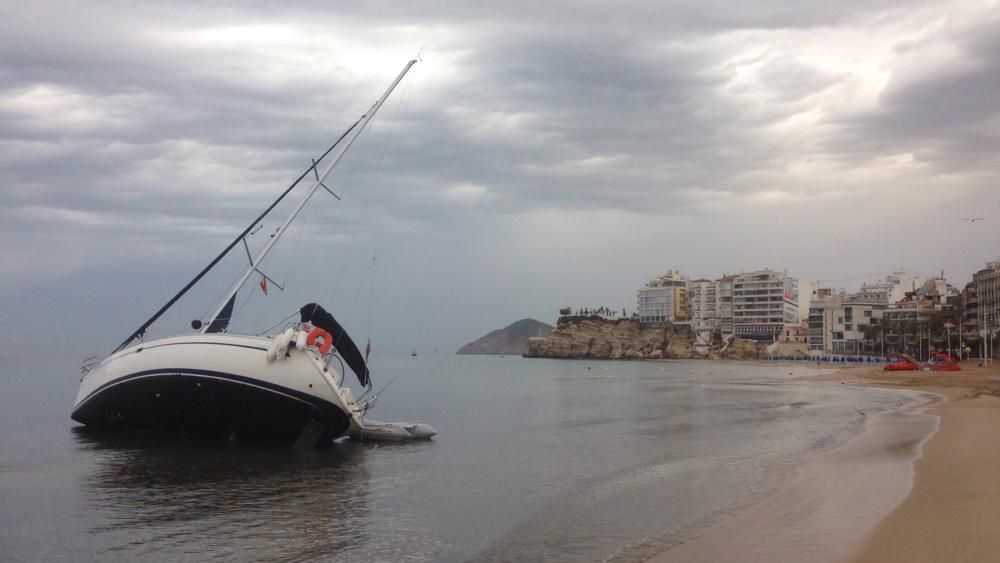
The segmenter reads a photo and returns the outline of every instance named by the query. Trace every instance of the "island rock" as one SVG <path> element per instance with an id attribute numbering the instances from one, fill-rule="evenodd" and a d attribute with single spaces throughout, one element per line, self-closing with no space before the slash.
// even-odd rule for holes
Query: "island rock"
<path id="1" fill-rule="evenodd" d="M 546 336 L 553 330 L 552 326 L 530 318 L 526 318 L 515 322 L 505 328 L 494 330 L 475 341 L 463 346 L 458 350 L 457 354 L 510 355 L 524 355 L 527 351 L 527 343 L 530 338 Z"/>

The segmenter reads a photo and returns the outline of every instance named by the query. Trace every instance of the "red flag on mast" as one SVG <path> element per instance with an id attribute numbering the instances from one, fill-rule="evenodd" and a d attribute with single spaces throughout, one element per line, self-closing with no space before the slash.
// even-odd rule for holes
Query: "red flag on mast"
<path id="1" fill-rule="evenodd" d="M 367 364 L 371 350 L 371 346 L 370 337 L 367 342 L 366 348 L 365 351 L 365 363 Z"/>
<path id="2" fill-rule="evenodd" d="M 262 277 L 260 281 L 259 285 L 265 295 L 267 295 L 268 291 L 267 277 Z"/>

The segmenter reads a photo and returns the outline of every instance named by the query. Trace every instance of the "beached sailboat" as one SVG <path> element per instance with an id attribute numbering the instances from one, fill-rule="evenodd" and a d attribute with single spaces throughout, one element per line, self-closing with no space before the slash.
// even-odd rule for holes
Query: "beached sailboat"
<path id="1" fill-rule="evenodd" d="M 244 335 L 228 333 L 237 294 L 255 272 L 270 280 L 258 267 L 316 192 L 322 188 L 338 197 L 323 183 L 416 61 L 411 59 L 376 103 L 232 242 L 216 258 L 106 358 L 84 364 L 80 388 L 70 417 L 89 426 L 128 428 L 232 439 L 317 445 L 344 435 L 363 438 L 414 439 L 433 437 L 435 430 L 424 423 L 371 423 L 367 429 L 364 415 L 376 400 L 366 359 L 338 321 L 318 304 L 310 303 L 298 310 L 298 320 L 279 327 L 277 334 Z M 143 342 L 145 331 L 235 247 L 244 242 L 261 221 L 298 185 L 309 178 L 313 184 L 219 303 L 207 322 L 192 321 L 193 333 Z M 343 380 L 346 365 L 366 390 L 357 398 Z"/>

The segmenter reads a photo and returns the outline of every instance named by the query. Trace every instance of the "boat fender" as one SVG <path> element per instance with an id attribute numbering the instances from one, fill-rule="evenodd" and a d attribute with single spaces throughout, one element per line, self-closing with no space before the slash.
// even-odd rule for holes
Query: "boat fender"
<path id="1" fill-rule="evenodd" d="M 297 331 L 296 336 L 295 345 L 298 350 L 305 350 L 307 341 L 307 333 L 304 331 Z"/>
<path id="2" fill-rule="evenodd" d="M 275 338 L 270 344 L 266 352 L 266 359 L 268 363 L 275 361 L 277 357 L 277 350 L 278 342 Z"/>
<path id="3" fill-rule="evenodd" d="M 276 338 L 277 347 L 276 348 L 276 358 L 282 359 L 286 356 L 290 344 L 294 336 L 295 331 L 291 328 L 289 328 Z"/>
<path id="4" fill-rule="evenodd" d="M 330 349 L 332 345 L 332 337 L 329 332 L 316 326 L 312 331 L 309 332 L 306 342 L 307 346 L 318 346 L 320 354 L 326 354 Z M 318 338 L 322 338 L 322 344 L 318 345 L 316 342 Z"/>

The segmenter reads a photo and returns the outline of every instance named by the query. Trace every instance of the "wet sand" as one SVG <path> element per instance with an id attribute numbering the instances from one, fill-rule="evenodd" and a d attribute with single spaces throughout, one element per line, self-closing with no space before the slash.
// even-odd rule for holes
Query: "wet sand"
<path id="1" fill-rule="evenodd" d="M 818 561 L 870 562 L 903 561 L 996 561 L 1000 553 L 1000 473 L 1000 384 L 990 379 L 1000 376 L 1000 366 L 981 368 L 971 365 L 961 372 L 890 374 L 871 367 L 846 369 L 816 379 L 838 384 L 899 388 L 924 393 L 924 405 L 869 417 L 865 431 L 842 446 L 805 461 L 776 493 L 745 510 L 711 525 L 695 537 L 673 546 L 649 560 L 656 562 L 737 561 L 741 562 Z"/>
<path id="2" fill-rule="evenodd" d="M 902 384 L 909 388 L 932 386 L 950 399 L 929 411 L 941 418 L 940 429 L 928 443 L 922 457 L 916 462 L 916 478 L 912 493 L 877 528 L 862 552 L 853 560 L 859 562 L 937 562 L 944 561 L 983 562 L 1000 560 L 1000 465 L 1000 384 L 993 382 L 990 377 L 1000 377 L 1000 367 L 995 365 L 988 368 L 971 367 L 950 377 L 940 376 L 911 376 Z M 872 385 L 897 384 L 881 375 L 861 374 Z"/>

